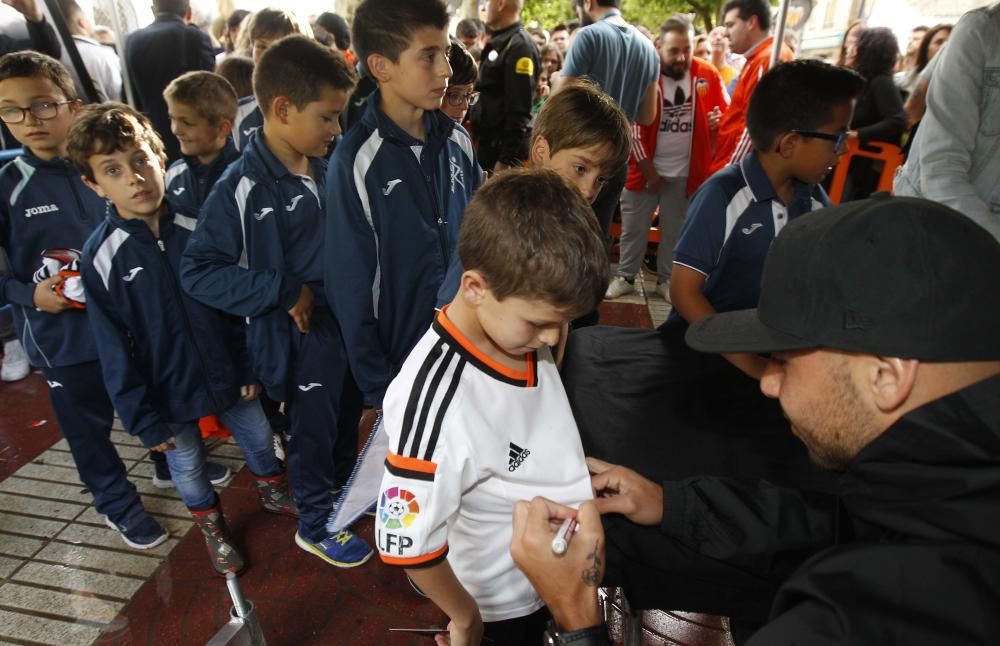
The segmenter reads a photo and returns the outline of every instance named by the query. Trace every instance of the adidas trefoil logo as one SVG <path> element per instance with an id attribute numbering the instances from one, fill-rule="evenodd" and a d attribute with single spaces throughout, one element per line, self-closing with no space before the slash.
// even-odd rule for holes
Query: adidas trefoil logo
<path id="1" fill-rule="evenodd" d="M 521 447 L 511 442 L 509 445 L 509 452 L 508 471 L 513 472 L 530 456 L 530 450 Z"/>

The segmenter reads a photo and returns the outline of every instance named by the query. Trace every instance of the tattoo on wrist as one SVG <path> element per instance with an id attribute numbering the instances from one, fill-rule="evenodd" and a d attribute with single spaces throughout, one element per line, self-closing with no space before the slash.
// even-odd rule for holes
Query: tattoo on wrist
<path id="1" fill-rule="evenodd" d="M 600 541 L 595 541 L 594 551 L 586 558 L 593 563 L 585 570 L 582 575 L 583 582 L 590 587 L 598 587 L 601 579 L 602 561 L 600 555 Z"/>

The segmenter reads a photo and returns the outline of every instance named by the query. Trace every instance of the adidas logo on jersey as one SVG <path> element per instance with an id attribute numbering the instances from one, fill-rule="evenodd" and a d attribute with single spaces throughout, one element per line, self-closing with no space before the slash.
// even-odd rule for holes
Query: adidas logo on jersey
<path id="1" fill-rule="evenodd" d="M 60 211 L 58 205 L 53 204 L 32 207 L 25 210 L 24 215 L 26 218 L 30 218 L 36 215 L 47 213 Z"/>
<path id="2" fill-rule="evenodd" d="M 508 471 L 511 472 L 515 471 L 526 459 L 530 454 L 530 450 L 521 447 L 511 442 L 509 445 L 509 452 Z"/>

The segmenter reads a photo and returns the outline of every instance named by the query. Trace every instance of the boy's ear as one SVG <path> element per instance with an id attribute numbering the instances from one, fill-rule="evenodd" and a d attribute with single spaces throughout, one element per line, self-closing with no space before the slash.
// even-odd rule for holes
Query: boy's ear
<path id="1" fill-rule="evenodd" d="M 485 299 L 486 295 L 489 290 L 489 283 L 479 270 L 465 270 L 460 279 L 460 287 L 459 291 L 464 301 L 471 307 L 477 307 L 481 305 Z"/>
<path id="2" fill-rule="evenodd" d="M 801 138 L 800 135 L 789 132 L 781 135 L 778 139 L 775 150 L 782 158 L 789 159 L 793 156 L 796 145 Z"/>
<path id="3" fill-rule="evenodd" d="M 232 132 L 233 124 L 232 120 L 223 118 L 218 122 L 219 135 L 221 138 L 225 138 L 229 136 Z"/>
<path id="4" fill-rule="evenodd" d="M 83 184 L 95 192 L 98 196 L 102 198 L 107 199 L 107 197 L 103 190 L 96 182 L 92 181 L 85 176 L 81 174 L 81 179 Z"/>
<path id="5" fill-rule="evenodd" d="M 291 100 L 285 96 L 277 96 L 272 101 L 271 106 L 271 113 L 275 118 L 279 119 L 282 123 L 287 125 L 288 110 L 292 105 Z"/>
<path id="6" fill-rule="evenodd" d="M 391 80 L 391 72 L 388 59 L 382 55 L 378 54 L 370 54 L 366 62 L 369 70 L 372 75 L 378 82 L 382 83 Z"/>
<path id="7" fill-rule="evenodd" d="M 543 136 L 536 136 L 531 144 L 530 157 L 533 168 L 543 168 L 548 162 L 551 156 L 551 151 L 549 143 Z"/>

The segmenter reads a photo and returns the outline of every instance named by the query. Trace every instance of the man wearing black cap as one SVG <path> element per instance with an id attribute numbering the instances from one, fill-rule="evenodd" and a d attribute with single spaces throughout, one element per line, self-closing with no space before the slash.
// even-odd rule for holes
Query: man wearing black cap
<path id="1" fill-rule="evenodd" d="M 919 199 L 885 197 L 819 211 L 791 223 L 774 242 L 766 263 L 758 309 L 719 314 L 697 322 L 686 332 L 689 345 L 706 353 L 751 352 L 770 355 L 760 390 L 779 401 L 794 433 L 807 447 L 815 463 L 840 473 L 835 505 L 824 504 L 805 492 L 718 478 L 699 478 L 656 484 L 625 468 L 591 460 L 594 490 L 604 494 L 577 512 L 580 528 L 563 558 L 551 554 L 552 522 L 575 512 L 539 498 L 515 508 L 512 553 L 549 607 L 556 621 L 551 643 L 608 644 L 596 607 L 596 587 L 607 558 L 607 585 L 618 585 L 622 569 L 631 567 L 630 585 L 643 574 L 662 588 L 691 586 L 697 592 L 717 583 L 722 591 L 735 579 L 776 586 L 766 622 L 750 638 L 748 644 L 994 644 L 1000 632 L 1000 337 L 1000 296 L 994 278 L 1000 270 L 1000 244 L 971 220 L 944 206 Z M 633 528 L 624 530 L 609 518 L 606 538 L 597 514 L 623 514 Z"/>

